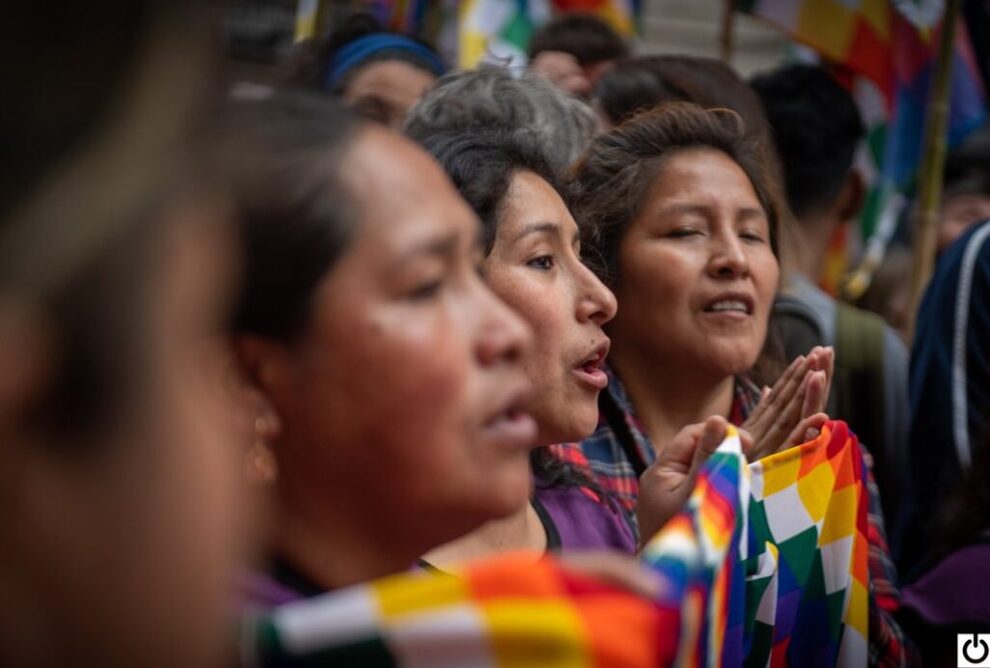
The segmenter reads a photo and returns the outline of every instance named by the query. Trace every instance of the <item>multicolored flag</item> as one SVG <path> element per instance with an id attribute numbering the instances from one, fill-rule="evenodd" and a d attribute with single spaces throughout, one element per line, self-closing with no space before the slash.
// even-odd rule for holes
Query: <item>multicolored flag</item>
<path id="1" fill-rule="evenodd" d="M 431 4 L 428 0 L 368 0 L 368 9 L 388 30 L 408 34 L 418 35 L 422 34 L 426 16 Z"/>
<path id="2" fill-rule="evenodd" d="M 526 62 L 526 50 L 535 28 L 551 19 L 551 9 L 549 0 L 464 0 L 460 8 L 459 27 L 459 65 L 463 68 L 472 68 L 485 61 L 494 61 L 522 67 Z"/>
<path id="3" fill-rule="evenodd" d="M 596 14 L 606 21 L 619 33 L 626 36 L 633 36 L 637 30 L 638 20 L 641 14 L 642 0 L 553 0 L 554 7 L 560 12 L 578 12 Z"/>
<path id="4" fill-rule="evenodd" d="M 857 440 L 842 422 L 829 422 L 814 441 L 747 466 L 735 430 L 704 466 L 689 502 L 643 550 L 642 560 L 669 584 L 654 602 L 571 572 L 557 561 L 520 554 L 469 566 L 459 576 L 424 573 L 399 576 L 287 605 L 251 622 L 246 664 L 266 666 L 360 665 L 369 667 L 490 666 L 495 668 L 550 667 L 694 666 L 867 665 L 868 599 L 865 468 Z"/>
<path id="5" fill-rule="evenodd" d="M 569 12 L 580 12 L 596 14 L 608 22 L 622 35 L 630 36 L 635 33 L 641 8 L 641 0 L 463 0 L 460 11 L 459 26 L 459 65 L 463 68 L 470 68 L 488 60 L 516 66 L 526 65 L 528 44 L 536 29 L 557 14 Z"/>
<path id="6" fill-rule="evenodd" d="M 859 104 L 868 130 L 868 140 L 857 164 L 873 182 L 862 217 L 861 234 L 869 257 L 881 256 L 887 241 L 892 235 L 915 181 L 921 155 L 925 116 L 937 48 L 941 34 L 944 3 L 940 0 L 739 0 L 738 9 L 763 18 L 821 56 L 828 63 L 838 65 L 852 75 L 846 79 Z M 983 86 L 966 30 L 961 24 L 956 37 L 952 79 L 952 101 L 949 134 L 950 146 L 955 145 L 986 119 L 986 103 Z"/>

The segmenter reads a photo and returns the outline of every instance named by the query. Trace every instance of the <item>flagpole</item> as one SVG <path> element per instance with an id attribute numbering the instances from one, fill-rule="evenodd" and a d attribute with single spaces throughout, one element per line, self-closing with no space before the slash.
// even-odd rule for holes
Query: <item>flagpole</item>
<path id="1" fill-rule="evenodd" d="M 721 60 L 725 63 L 731 65 L 734 49 L 734 35 L 735 15 L 737 4 L 737 0 L 725 0 L 720 33 L 720 52 Z"/>
<path id="2" fill-rule="evenodd" d="M 947 130 L 951 104 L 951 86 L 956 26 L 960 12 L 961 0 L 947 0 L 934 76 L 931 87 L 924 139 L 924 148 L 918 176 L 918 196 L 912 216 L 914 237 L 913 260 L 910 287 L 911 305 L 908 338 L 912 340 L 919 307 L 923 294 L 934 268 L 937 222 L 941 198 L 944 166 L 947 149 Z"/>

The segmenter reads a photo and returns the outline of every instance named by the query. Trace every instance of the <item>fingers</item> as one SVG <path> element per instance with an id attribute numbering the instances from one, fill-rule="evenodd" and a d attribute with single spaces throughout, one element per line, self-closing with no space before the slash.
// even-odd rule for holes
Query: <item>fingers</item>
<path id="1" fill-rule="evenodd" d="M 827 377 L 825 371 L 813 371 L 806 377 L 805 386 L 805 395 L 802 409 L 800 414 L 802 418 L 819 413 L 824 411 L 827 398 Z"/>
<path id="2" fill-rule="evenodd" d="M 806 443 L 818 437 L 822 428 L 829 418 L 825 413 L 817 413 L 802 420 L 792 431 L 789 435 L 785 447 L 790 447 Z"/>
<path id="3" fill-rule="evenodd" d="M 657 469 L 681 471 L 687 473 L 692 463 L 696 449 L 696 445 L 702 436 L 706 423 L 695 423 L 682 428 L 666 446 L 660 448 L 656 459 L 650 468 Z"/>
<path id="4" fill-rule="evenodd" d="M 561 563 L 570 570 L 594 577 L 648 599 L 656 599 L 666 590 L 666 583 L 659 574 L 645 567 L 633 557 L 615 552 L 583 552 L 563 552 L 559 557 Z"/>
<path id="5" fill-rule="evenodd" d="M 781 412 L 786 411 L 800 390 L 810 365 L 809 357 L 799 356 L 792 363 L 785 372 L 775 384 L 765 401 L 761 402 L 763 410 L 759 412 L 755 411 L 747 421 L 745 426 L 753 432 L 758 441 L 762 440 L 760 434 L 767 431 L 775 424 L 779 423 Z"/>
<path id="6" fill-rule="evenodd" d="M 738 429 L 743 453 L 748 457 L 753 449 L 755 442 L 753 436 L 749 431 L 740 428 Z"/>
<path id="7" fill-rule="evenodd" d="M 725 440 L 728 429 L 728 423 L 726 419 L 720 416 L 711 416 L 703 423 L 701 434 L 695 449 L 692 467 L 692 471 L 696 471 L 717 449 L 721 443 Z"/>

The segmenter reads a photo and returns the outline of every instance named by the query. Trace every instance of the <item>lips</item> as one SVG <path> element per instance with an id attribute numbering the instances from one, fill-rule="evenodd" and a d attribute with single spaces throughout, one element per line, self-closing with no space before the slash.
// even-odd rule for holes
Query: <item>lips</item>
<path id="1" fill-rule="evenodd" d="M 488 440 L 507 449 L 531 449 L 536 443 L 538 429 L 535 421 L 524 408 L 528 401 L 529 394 L 527 383 L 527 389 L 520 389 L 510 394 L 498 405 L 502 407 L 483 424 L 482 428 Z"/>
<path id="2" fill-rule="evenodd" d="M 749 316 L 753 314 L 755 302 L 750 295 L 743 293 L 723 293 L 706 301 L 702 309 L 705 313 L 730 315 L 735 316 Z"/>
<path id="3" fill-rule="evenodd" d="M 578 378 L 580 382 L 597 391 L 603 390 L 608 384 L 608 377 L 604 370 L 604 364 L 611 344 L 607 339 L 601 343 L 597 345 L 574 367 L 573 371 Z"/>

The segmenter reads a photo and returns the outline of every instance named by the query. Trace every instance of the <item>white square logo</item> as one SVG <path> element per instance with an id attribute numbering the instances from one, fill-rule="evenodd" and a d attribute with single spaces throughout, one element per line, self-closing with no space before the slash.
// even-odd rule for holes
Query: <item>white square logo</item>
<path id="1" fill-rule="evenodd" d="M 979 667 L 990 667 L 990 634 L 964 633 L 957 635 L 957 664 L 960 668 Z"/>

